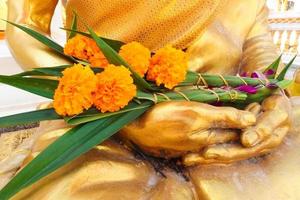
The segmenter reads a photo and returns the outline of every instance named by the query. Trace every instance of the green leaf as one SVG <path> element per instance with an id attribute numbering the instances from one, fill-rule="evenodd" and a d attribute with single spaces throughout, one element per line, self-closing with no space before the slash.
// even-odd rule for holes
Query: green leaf
<path id="1" fill-rule="evenodd" d="M 69 33 L 68 39 L 69 39 L 73 38 L 76 34 L 76 32 L 75 32 L 77 29 L 77 15 L 73 10 L 73 17 L 71 27 L 72 32 L 71 30 Z"/>
<path id="2" fill-rule="evenodd" d="M 264 86 L 265 87 L 262 87 L 258 89 L 257 93 L 253 94 L 248 94 L 248 96 L 246 100 L 246 101 L 243 102 L 247 104 L 254 102 L 261 102 L 266 98 L 271 95 L 274 90 L 273 90 L 269 88 Z"/>
<path id="3" fill-rule="evenodd" d="M 55 69 L 47 68 L 36 68 L 35 71 L 38 72 L 46 74 L 44 75 L 52 76 L 61 77 L 62 75 L 62 71 L 66 69 L 67 67 L 61 67 L 59 68 L 53 68 Z M 67 66 L 69 67 L 71 66 Z"/>
<path id="4" fill-rule="evenodd" d="M 277 77 L 276 79 L 279 80 L 284 80 L 286 74 L 289 69 L 292 65 L 297 56 L 296 54 L 292 59 L 284 68 Z"/>
<path id="5" fill-rule="evenodd" d="M 289 85 L 293 83 L 293 80 L 282 80 L 276 83 L 276 84 L 279 88 L 284 89 L 286 89 Z"/>
<path id="6" fill-rule="evenodd" d="M 63 65 L 61 66 L 51 67 L 35 68 L 30 71 L 23 72 L 12 76 L 20 77 L 37 76 L 51 76 L 60 77 L 62 76 L 62 72 L 67 68 L 73 66 L 71 65 Z M 94 72 L 95 73 L 99 73 L 103 71 L 103 69 L 101 68 L 91 68 Z"/>
<path id="7" fill-rule="evenodd" d="M 107 39 L 109 38 L 99 37 L 103 40 L 111 47 L 116 51 L 119 52 L 120 49 L 125 43 L 122 42 L 117 40 Z M 65 28 L 60 28 L 63 30 L 70 32 L 74 32 L 90 38 L 92 38 L 92 36 L 88 33 L 83 32 L 71 29 Z"/>
<path id="8" fill-rule="evenodd" d="M 58 85 L 58 81 L 54 80 L 37 78 L 22 77 L 14 76 L 6 76 L 0 75 L 0 83 L 2 83 L 21 89 L 32 93 L 41 96 L 52 99 L 54 94 L 54 92 Z"/>
<path id="9" fill-rule="evenodd" d="M 62 65 L 60 66 L 49 67 L 37 68 L 33 68 L 31 71 L 23 72 L 19 74 L 13 75 L 16 76 L 49 76 L 54 76 L 58 77 L 62 76 L 62 71 L 69 67 L 73 66 L 71 65 Z"/>
<path id="10" fill-rule="evenodd" d="M 36 76 L 50 76 L 46 74 L 38 71 L 32 70 L 31 71 L 27 71 L 17 74 L 11 76 L 20 77 L 27 77 L 31 76 L 29 77 Z"/>
<path id="11" fill-rule="evenodd" d="M 150 90 L 155 90 L 155 88 L 151 87 L 151 85 L 147 82 L 134 71 L 128 63 L 123 60 L 115 50 L 111 47 L 103 40 L 99 37 L 97 35 L 90 27 L 86 26 L 86 27 L 102 52 L 110 63 L 113 64 L 118 65 L 122 65 L 128 68 L 131 72 L 133 76 L 135 82 L 138 87 L 143 90 L 143 89 Z"/>
<path id="12" fill-rule="evenodd" d="M 152 105 L 153 105 L 153 103 L 148 101 L 142 104 L 139 104 L 135 102 L 130 102 L 126 107 L 119 111 L 115 112 L 102 113 L 98 110 L 94 108 L 87 111 L 79 115 L 72 117 L 66 117 L 65 120 L 68 124 L 72 125 L 76 125 L 84 123 L 101 119 L 128 112 L 132 111 L 137 110 L 148 108 Z"/>
<path id="13" fill-rule="evenodd" d="M 47 175 L 71 161 L 77 158 L 91 149 L 96 145 L 103 142 L 117 132 L 123 127 L 134 120 L 145 112 L 147 108 L 139 110 L 136 110 L 91 122 L 86 124 L 77 126 L 66 133 L 50 145 L 18 173 L 0 192 L 0 199 L 4 200 L 8 199 L 24 188 L 34 183 Z"/>
<path id="14" fill-rule="evenodd" d="M 268 78 L 273 79 L 274 79 L 277 73 L 278 68 L 281 60 L 282 54 L 278 57 L 278 58 L 265 69 L 263 73 L 265 74 L 268 70 L 273 70 L 274 72 L 274 74 L 269 76 L 268 77 Z"/>
<path id="15" fill-rule="evenodd" d="M 53 108 L 48 108 L 50 109 L 45 109 L 28 112 L 24 113 L 18 114 L 2 117 L 0 119 L 0 127 L 6 127 L 20 125 L 31 123 L 38 122 L 46 120 L 52 120 L 61 119 L 62 117 L 57 114 L 56 113 Z"/>
<path id="16" fill-rule="evenodd" d="M 61 55 L 68 59 L 72 61 L 74 61 L 75 60 L 71 57 L 64 54 L 63 47 L 61 46 L 57 43 L 40 33 L 32 29 L 26 27 L 9 21 L 3 20 L 12 25 L 20 29 L 25 32 L 45 45 Z"/>

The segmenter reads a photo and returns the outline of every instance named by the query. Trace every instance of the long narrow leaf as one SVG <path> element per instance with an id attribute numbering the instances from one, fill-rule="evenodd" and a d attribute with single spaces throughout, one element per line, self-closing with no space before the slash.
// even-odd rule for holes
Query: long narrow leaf
<path id="1" fill-rule="evenodd" d="M 66 58 L 72 61 L 74 61 L 75 60 L 71 57 L 64 54 L 63 47 L 61 46 L 57 43 L 40 33 L 34 30 L 24 26 L 8 21 L 4 20 L 5 21 L 10 24 L 20 29 L 31 36 L 47 46 L 48 47 L 55 51 Z"/>
<path id="2" fill-rule="evenodd" d="M 267 73 L 268 70 L 273 70 L 274 72 L 273 74 L 268 76 L 268 78 L 272 79 L 276 77 L 275 76 L 277 73 L 278 67 L 280 63 L 282 55 L 280 55 L 277 59 L 266 68 L 263 73 Z"/>
<path id="3" fill-rule="evenodd" d="M 55 89 L 57 88 L 58 82 L 59 81 L 46 79 L 36 78 L 19 77 L 15 76 L 6 76 L 0 75 L 0 83 L 2 83 L 30 92 L 38 95 L 41 96 L 52 99 L 54 94 Z"/>
<path id="4" fill-rule="evenodd" d="M 127 106 L 121 110 L 116 112 L 101 113 L 99 110 L 95 109 L 94 109 L 90 111 L 86 111 L 86 112 L 74 117 L 71 117 L 65 118 L 65 120 L 68 124 L 72 125 L 76 125 L 80 124 L 97 120 L 113 116 L 132 111 L 137 110 L 148 108 L 153 104 L 151 101 L 148 101 L 143 104 L 139 104 L 134 102 L 132 102 Z"/>
<path id="5" fill-rule="evenodd" d="M 4 200 L 8 199 L 21 190 L 42 178 L 88 151 L 96 145 L 106 140 L 126 125 L 144 113 L 147 109 L 146 107 L 145 109 L 137 110 L 117 115 L 112 117 L 99 120 L 75 127 L 62 136 L 50 145 L 16 175 L 0 192 L 0 199 Z"/>
<path id="6" fill-rule="evenodd" d="M 18 74 L 12 76 L 22 77 L 29 76 L 53 76 L 58 77 L 62 76 L 62 71 L 69 67 L 73 66 L 71 65 L 61 65 L 63 66 L 49 67 L 39 68 L 35 68 L 30 71 L 23 72 Z M 103 69 L 101 68 L 91 68 L 94 72 L 95 73 L 99 73 L 103 71 Z"/>
<path id="7" fill-rule="evenodd" d="M 94 32 L 90 27 L 86 26 L 93 39 L 94 39 L 100 49 L 107 59 L 111 64 L 120 65 L 122 65 L 128 68 L 131 72 L 135 81 L 136 85 L 141 89 L 151 90 L 155 90 L 155 89 L 151 87 L 151 85 L 147 82 L 134 71 L 127 62 L 124 61 L 115 50 L 111 47 Z"/>
<path id="8" fill-rule="evenodd" d="M 73 17 L 71 27 L 72 32 L 71 30 L 69 33 L 68 39 L 69 39 L 73 38 L 76 34 L 76 32 L 75 32 L 77 29 L 77 15 L 74 11 L 73 13 Z"/>
<path id="9" fill-rule="evenodd" d="M 0 127 L 6 127 L 20 125 L 31 123 L 38 122 L 46 120 L 52 120 L 61 119 L 62 117 L 56 114 L 56 113 L 53 108 L 48 108 L 50 109 L 45 109 L 28 112 L 24 113 L 18 114 L 2 117 L 0 119 Z"/>
<path id="10" fill-rule="evenodd" d="M 123 46 L 125 43 L 122 42 L 117 40 L 107 39 L 109 38 L 99 37 L 103 40 L 116 51 L 118 52 L 120 50 L 121 46 Z M 61 29 L 66 31 L 71 32 L 77 33 L 87 37 L 92 38 L 92 36 L 88 33 L 83 32 L 76 30 L 65 28 L 61 28 Z"/>
<path id="11" fill-rule="evenodd" d="M 21 77 L 36 76 L 48 76 L 47 74 L 33 70 L 32 71 L 28 71 L 22 72 L 14 75 L 12 76 Z"/>
<path id="12" fill-rule="evenodd" d="M 293 82 L 293 80 L 282 80 L 276 83 L 276 85 L 281 89 L 285 89 L 289 87 L 287 86 L 290 86 Z"/>
<path id="13" fill-rule="evenodd" d="M 273 90 L 267 87 L 261 87 L 263 88 L 259 88 L 256 94 L 248 94 L 246 101 L 245 101 L 242 103 L 249 104 L 255 102 L 261 102 L 266 98 L 272 94 Z"/>
<path id="14" fill-rule="evenodd" d="M 73 66 L 71 65 L 63 65 L 59 66 L 47 67 L 39 68 L 35 68 L 30 71 L 29 71 L 14 75 L 15 76 L 32 76 L 36 75 L 45 76 L 62 76 L 62 71 L 69 67 Z"/>
<path id="15" fill-rule="evenodd" d="M 292 59 L 284 68 L 277 77 L 276 79 L 282 81 L 280 80 L 284 80 L 286 74 L 289 69 L 292 65 L 297 56 L 296 54 Z"/>

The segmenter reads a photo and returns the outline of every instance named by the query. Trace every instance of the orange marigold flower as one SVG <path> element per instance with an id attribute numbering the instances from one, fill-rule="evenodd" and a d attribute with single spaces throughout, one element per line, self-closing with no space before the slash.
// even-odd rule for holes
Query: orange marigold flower
<path id="1" fill-rule="evenodd" d="M 147 79 L 151 81 L 155 81 L 158 86 L 162 84 L 167 88 L 171 89 L 177 85 L 181 82 L 185 80 L 186 72 L 187 74 L 188 63 L 188 59 L 186 53 L 181 50 L 175 49 L 169 45 L 165 47 L 158 50 L 155 54 L 150 60 L 150 64 L 149 69 L 147 75 Z"/>
<path id="2" fill-rule="evenodd" d="M 120 56 L 123 57 L 126 62 L 132 66 L 133 70 L 135 70 L 139 75 L 143 77 L 146 72 L 147 72 L 150 62 L 151 53 L 149 49 L 145 47 L 141 44 L 137 42 L 132 42 L 122 46 L 119 52 Z"/>
<path id="3" fill-rule="evenodd" d="M 85 67 L 80 64 L 75 64 L 73 67 L 67 68 L 63 71 L 63 75 L 60 79 L 57 89 L 55 90 L 54 99 L 53 105 L 56 112 L 60 115 L 64 116 L 68 115 L 69 116 L 79 114 L 85 109 L 89 109 L 92 105 L 93 101 L 92 100 L 92 93 L 95 91 L 96 87 L 97 80 L 96 76 L 90 67 Z"/>
<path id="4" fill-rule="evenodd" d="M 99 48 L 94 40 L 90 38 L 77 34 L 76 36 L 68 40 L 64 48 L 64 54 L 69 55 L 79 59 L 86 60 L 90 62 L 92 66 L 97 67 L 101 67 L 103 68 L 108 65 L 108 61 L 107 60 Z"/>
<path id="5" fill-rule="evenodd" d="M 136 87 L 133 82 L 133 80 L 131 76 L 131 72 L 126 68 L 124 66 L 120 66 L 108 65 L 103 72 L 97 74 L 97 86 L 96 90 L 93 95 L 93 100 L 94 104 L 97 108 L 99 110 L 103 113 L 108 111 L 113 112 L 117 111 L 124 107 L 133 99 L 136 94 Z"/>

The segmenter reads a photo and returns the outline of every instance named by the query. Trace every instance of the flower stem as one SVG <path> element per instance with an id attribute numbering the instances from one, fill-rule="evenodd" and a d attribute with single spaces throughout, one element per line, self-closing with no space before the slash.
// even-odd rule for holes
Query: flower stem
<path id="1" fill-rule="evenodd" d="M 208 74 L 200 74 L 195 72 L 191 72 L 189 71 L 186 77 L 186 80 L 181 83 L 178 87 L 195 85 L 204 86 L 210 86 L 215 87 L 228 86 L 235 87 L 247 84 L 248 85 L 254 86 L 261 85 L 265 85 L 268 83 L 276 83 L 279 81 L 275 79 L 264 80 L 266 79 L 252 78 L 247 77 L 229 76 L 216 75 Z"/>
<path id="2" fill-rule="evenodd" d="M 159 103 L 172 100 L 185 101 L 195 101 L 204 103 L 225 102 L 243 102 L 247 99 L 248 95 L 245 93 L 240 92 L 233 90 L 226 91 L 221 89 L 215 90 L 207 90 L 192 89 L 188 90 L 183 90 L 179 92 L 177 91 L 171 91 L 163 93 L 148 93 L 140 91 L 138 91 L 137 95 L 137 99 L 142 100 L 149 100 L 155 103 Z"/>

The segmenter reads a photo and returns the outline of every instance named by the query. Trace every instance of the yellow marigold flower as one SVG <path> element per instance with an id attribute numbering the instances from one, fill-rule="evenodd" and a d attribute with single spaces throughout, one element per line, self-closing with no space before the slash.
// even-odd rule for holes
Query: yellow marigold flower
<path id="1" fill-rule="evenodd" d="M 136 94 L 136 87 L 133 82 L 133 80 L 131 76 L 131 72 L 126 68 L 124 66 L 120 66 L 108 65 L 103 72 L 97 74 L 97 87 L 95 93 L 94 91 L 93 100 L 94 104 L 98 110 L 99 110 L 103 113 L 108 111 L 113 112 L 117 111 L 124 107 L 133 99 Z"/>
<path id="2" fill-rule="evenodd" d="M 137 72 L 139 75 L 143 77 L 146 72 L 147 72 L 150 62 L 151 53 L 149 49 L 145 47 L 141 44 L 137 42 L 132 42 L 122 46 L 119 52 L 120 56 L 129 64 L 132 66 L 133 70 Z"/>
<path id="3" fill-rule="evenodd" d="M 162 84 L 167 88 L 171 89 L 177 85 L 181 82 L 185 80 L 186 72 L 187 74 L 188 63 L 188 59 L 186 53 L 181 50 L 175 49 L 169 45 L 165 47 L 158 50 L 155 54 L 150 60 L 150 64 L 149 69 L 147 75 L 147 79 L 151 81 L 155 81 L 158 86 Z"/>
<path id="4" fill-rule="evenodd" d="M 64 116 L 68 115 L 69 116 L 79 114 L 85 109 L 89 109 L 92 105 L 93 101 L 92 100 L 92 93 L 95 91 L 96 87 L 97 80 L 96 76 L 90 67 L 85 67 L 80 64 L 75 64 L 73 67 L 67 68 L 63 71 L 63 76 L 60 78 L 58 87 L 55 91 L 53 105 L 56 112 L 60 115 Z"/>
<path id="5" fill-rule="evenodd" d="M 79 59 L 86 60 L 90 62 L 92 66 L 97 67 L 103 67 L 103 68 L 108 65 L 108 61 L 107 60 L 99 48 L 94 40 L 90 38 L 77 34 L 76 36 L 68 40 L 64 48 L 64 53 L 71 56 L 75 57 Z"/>

